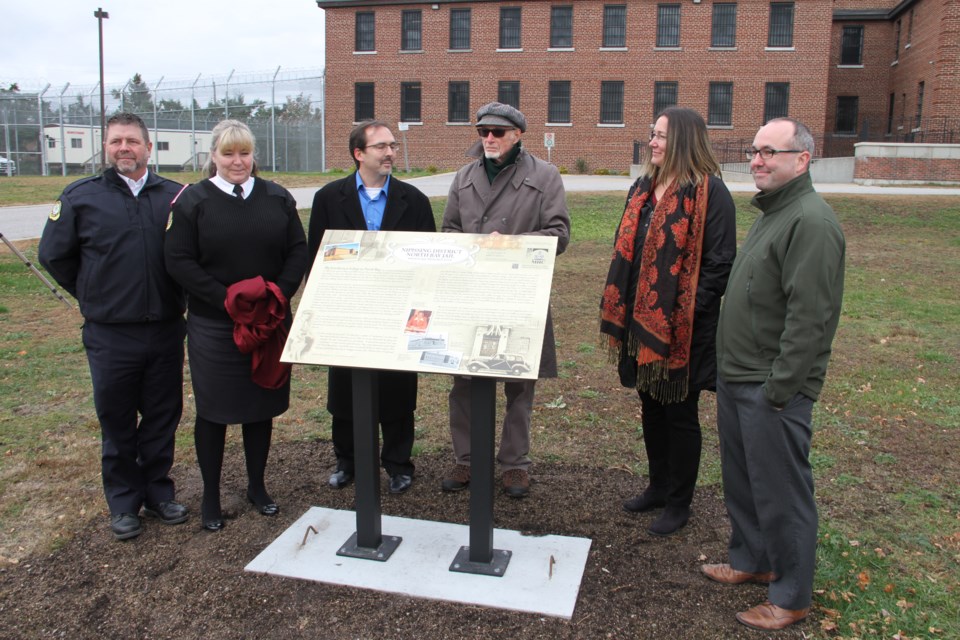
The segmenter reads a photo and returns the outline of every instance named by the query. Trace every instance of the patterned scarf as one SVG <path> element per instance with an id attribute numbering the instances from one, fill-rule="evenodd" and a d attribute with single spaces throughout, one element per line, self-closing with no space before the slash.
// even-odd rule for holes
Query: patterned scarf
<path id="1" fill-rule="evenodd" d="M 707 206 L 707 176 L 699 184 L 676 188 L 672 183 L 655 206 L 642 247 L 639 278 L 631 315 L 627 315 L 628 291 L 641 210 L 652 194 L 651 189 L 641 188 L 648 183 L 645 179 L 629 198 L 615 239 L 615 248 L 601 303 L 601 332 L 605 337 L 611 359 L 635 361 L 637 367 L 636 388 L 663 403 L 680 402 L 688 395 L 690 350 Z"/>

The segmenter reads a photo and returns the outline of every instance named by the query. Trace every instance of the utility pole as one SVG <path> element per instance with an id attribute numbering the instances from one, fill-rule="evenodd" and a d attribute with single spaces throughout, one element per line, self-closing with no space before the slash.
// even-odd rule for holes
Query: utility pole
<path id="1" fill-rule="evenodd" d="M 101 141 L 105 140 L 105 96 L 104 73 L 103 36 L 103 20 L 109 18 L 109 14 L 99 7 L 93 14 L 98 20 L 99 42 L 99 64 L 100 78 L 99 83 L 100 87 L 101 137 Z M 101 166 L 105 166 L 106 162 L 105 157 L 105 147 L 101 143 Z"/>

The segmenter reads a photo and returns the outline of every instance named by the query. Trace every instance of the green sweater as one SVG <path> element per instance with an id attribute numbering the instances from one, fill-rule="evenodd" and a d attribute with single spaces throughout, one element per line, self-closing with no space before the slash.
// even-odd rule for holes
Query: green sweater
<path id="1" fill-rule="evenodd" d="M 833 210 L 814 190 L 809 173 L 805 173 L 775 191 L 757 194 L 751 202 L 762 211 L 739 250 L 730 275 L 722 308 L 717 337 L 718 374 L 727 382 L 761 382 L 767 399 L 775 406 L 784 407 L 797 392 L 817 401 L 824 380 L 832 344 L 839 319 L 843 293 L 845 240 Z"/>

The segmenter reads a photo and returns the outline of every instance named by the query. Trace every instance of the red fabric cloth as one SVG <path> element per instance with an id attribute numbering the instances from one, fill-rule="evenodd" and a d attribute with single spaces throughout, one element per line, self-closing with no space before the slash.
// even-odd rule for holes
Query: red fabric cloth
<path id="1" fill-rule="evenodd" d="M 288 382 L 291 370 L 290 364 L 280 362 L 280 357 L 289 331 L 284 322 L 288 312 L 288 301 L 276 283 L 266 281 L 260 276 L 237 282 L 229 286 L 224 304 L 226 311 L 235 323 L 233 333 L 234 342 L 242 353 L 252 353 L 252 379 L 257 385 L 270 389 L 278 389 Z"/>

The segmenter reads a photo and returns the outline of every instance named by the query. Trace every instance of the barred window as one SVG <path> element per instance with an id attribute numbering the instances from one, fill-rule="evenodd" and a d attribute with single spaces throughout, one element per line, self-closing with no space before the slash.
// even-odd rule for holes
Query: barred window
<path id="1" fill-rule="evenodd" d="M 599 122 L 602 124 L 623 124 L 624 81 L 601 81 L 600 102 L 600 117 Z"/>
<path id="2" fill-rule="evenodd" d="M 451 81 L 448 85 L 448 122 L 470 122 L 469 101 L 469 82 L 465 81 Z"/>
<path id="3" fill-rule="evenodd" d="M 894 59 L 895 61 L 899 59 L 899 53 L 901 34 L 902 24 L 902 20 L 898 19 L 895 25 L 895 36 Z"/>
<path id="4" fill-rule="evenodd" d="M 603 47 L 614 48 L 621 48 L 626 46 L 626 5 L 604 5 L 603 28 Z"/>
<path id="5" fill-rule="evenodd" d="M 374 88 L 374 83 L 370 82 L 359 82 L 355 84 L 355 107 L 354 122 L 360 122 L 364 120 L 374 119 L 375 115 Z"/>
<path id="6" fill-rule="evenodd" d="M 864 30 L 863 26 L 844 26 L 842 32 L 840 63 L 842 65 L 862 65 L 862 51 Z"/>
<path id="7" fill-rule="evenodd" d="M 375 51 L 375 12 L 357 12 L 355 15 L 355 51 Z"/>
<path id="8" fill-rule="evenodd" d="M 680 47 L 680 4 L 658 4 L 656 47 Z"/>
<path id="9" fill-rule="evenodd" d="M 713 6 L 711 39 L 711 46 L 720 48 L 723 47 L 727 48 L 734 47 L 736 43 L 736 27 L 737 3 L 715 3 Z"/>
<path id="10" fill-rule="evenodd" d="M 471 48 L 471 9 L 452 9 L 450 13 L 450 33 L 449 48 L 453 50 L 463 50 Z"/>
<path id="11" fill-rule="evenodd" d="M 777 82 L 766 83 L 765 90 L 764 113 L 764 123 L 776 118 L 787 117 L 789 108 L 789 83 Z"/>
<path id="12" fill-rule="evenodd" d="M 925 82 L 921 80 L 918 84 L 917 101 L 915 119 L 915 127 L 917 128 L 921 127 L 922 121 L 922 115 L 924 98 Z"/>
<path id="13" fill-rule="evenodd" d="M 733 82 L 712 82 L 709 84 L 708 107 L 708 120 L 707 124 L 713 126 L 732 126 Z"/>
<path id="14" fill-rule="evenodd" d="M 894 116 L 895 104 L 895 94 L 890 92 L 889 97 L 888 108 L 887 127 L 886 131 L 887 135 L 891 135 L 893 131 Z"/>
<path id="15" fill-rule="evenodd" d="M 663 110 L 669 107 L 678 105 L 678 83 L 675 81 L 662 81 L 660 82 L 655 82 L 654 91 L 654 111 L 653 116 L 654 120 L 658 117 Z"/>
<path id="16" fill-rule="evenodd" d="M 794 8 L 794 2 L 772 2 L 770 8 L 768 42 L 768 47 L 793 47 Z"/>
<path id="17" fill-rule="evenodd" d="M 551 25 L 550 48 L 569 48 L 573 47 L 573 43 L 572 39 L 573 33 L 573 6 L 555 6 L 551 8 Z"/>
<path id="18" fill-rule="evenodd" d="M 402 12 L 401 43 L 401 50 L 410 51 L 418 51 L 422 49 L 422 12 L 419 10 L 407 10 Z"/>
<path id="19" fill-rule="evenodd" d="M 498 84 L 498 102 L 510 105 L 518 109 L 520 108 L 520 81 L 500 81 Z"/>
<path id="20" fill-rule="evenodd" d="M 501 7 L 500 14 L 500 49 L 517 49 L 521 48 L 521 7 Z"/>
<path id="21" fill-rule="evenodd" d="M 570 81 L 549 81 L 549 87 L 548 110 L 548 122 L 553 123 L 567 123 L 571 122 L 570 112 L 571 96 L 571 85 Z"/>
<path id="22" fill-rule="evenodd" d="M 400 120 L 403 122 L 421 122 L 421 82 L 401 82 L 401 113 Z"/>
<path id="23" fill-rule="evenodd" d="M 858 96 L 838 96 L 837 100 L 835 129 L 835 133 L 855 134 L 857 130 L 858 110 Z"/>

